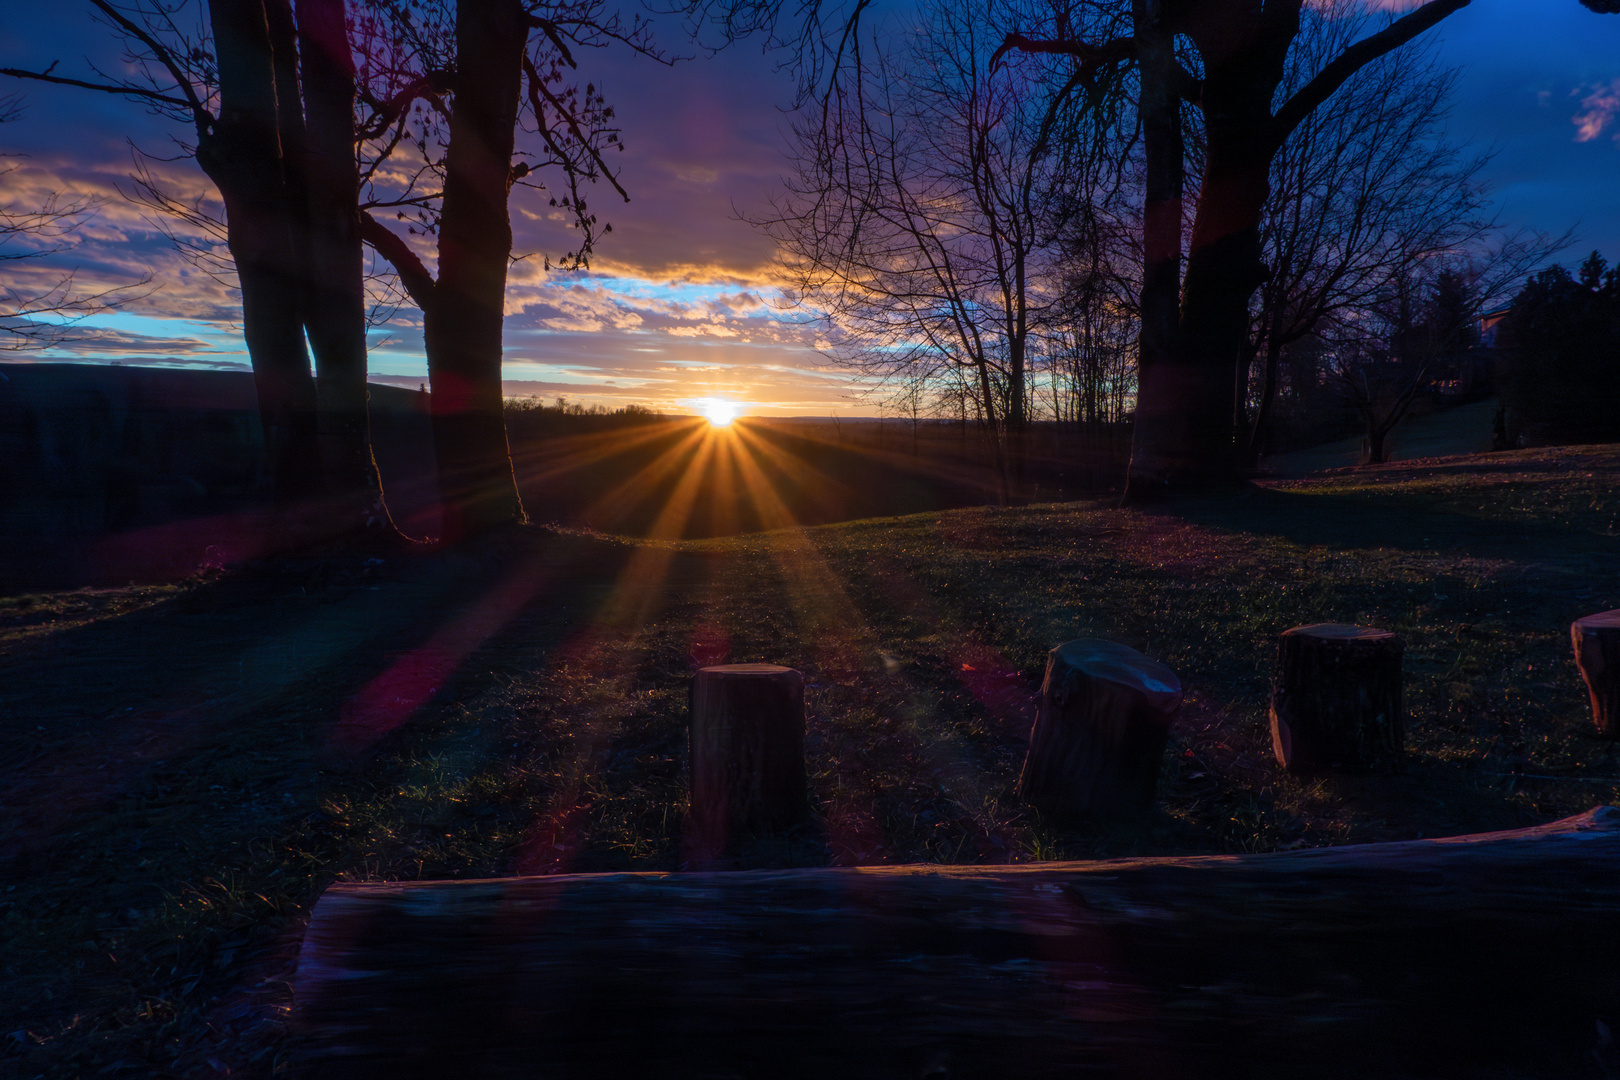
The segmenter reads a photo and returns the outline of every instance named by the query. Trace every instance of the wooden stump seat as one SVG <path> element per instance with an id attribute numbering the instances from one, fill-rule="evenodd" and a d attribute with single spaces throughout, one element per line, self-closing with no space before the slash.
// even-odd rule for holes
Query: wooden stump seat
<path id="1" fill-rule="evenodd" d="M 790 668 L 767 664 L 734 664 L 701 668 L 693 679 L 690 737 L 690 812 L 699 848 L 705 855 L 721 854 L 736 837 L 774 835 L 804 822 L 808 816 L 808 787 L 804 761 L 804 697 L 802 673 Z"/>
<path id="2" fill-rule="evenodd" d="M 1329 623 L 1295 627 L 1280 634 L 1269 710 L 1274 752 L 1279 764 L 1293 772 L 1314 772 L 1337 768 L 1360 770 L 1398 758 L 1402 754 L 1404 727 L 1401 662 L 1405 644 L 1396 634 L 1380 629 Z"/>
<path id="3" fill-rule="evenodd" d="M 1571 637 L 1577 666 L 1588 689 L 1594 721 L 1600 735 L 1609 738 L 1620 738 L 1620 608 L 1576 619 L 1571 626 Z"/>
<path id="4" fill-rule="evenodd" d="M 1182 700 L 1181 682 L 1169 668 L 1124 645 L 1100 639 L 1077 639 L 1051 649 L 1029 749 L 1017 787 L 1018 797 L 1060 825 L 1128 820 L 1146 813 L 1151 807 L 1169 728 Z"/>

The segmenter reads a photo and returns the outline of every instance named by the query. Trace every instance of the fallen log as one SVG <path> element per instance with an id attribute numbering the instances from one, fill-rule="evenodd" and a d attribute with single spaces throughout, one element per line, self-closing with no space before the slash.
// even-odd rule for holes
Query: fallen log
<path id="1" fill-rule="evenodd" d="M 1514 832 L 1272 854 L 970 867 L 920 866 L 713 873 L 564 875 L 480 881 L 333 885 L 315 906 L 298 967 L 295 1019 L 308 1047 L 307 1072 L 320 1077 L 871 1077 L 1538 1077 L 1603 1075 L 1606 1031 L 1620 1031 L 1620 810 L 1605 807 L 1549 825 Z"/>

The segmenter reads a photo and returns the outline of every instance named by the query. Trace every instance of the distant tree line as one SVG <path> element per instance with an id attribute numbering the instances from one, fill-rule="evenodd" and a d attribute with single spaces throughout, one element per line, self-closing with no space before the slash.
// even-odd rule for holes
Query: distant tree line
<path id="1" fill-rule="evenodd" d="M 1535 275 L 1516 296 L 1498 331 L 1499 379 L 1504 411 L 1504 434 L 1509 445 L 1620 442 L 1620 268 L 1610 267 L 1595 250 L 1572 275 L 1562 266 L 1552 266 Z"/>

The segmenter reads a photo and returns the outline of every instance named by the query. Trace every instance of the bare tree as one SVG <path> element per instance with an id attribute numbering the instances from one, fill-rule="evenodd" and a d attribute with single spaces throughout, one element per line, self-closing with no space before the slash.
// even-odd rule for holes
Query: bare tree
<path id="1" fill-rule="evenodd" d="M 831 357 L 902 398 L 915 394 L 918 377 L 953 371 L 973 390 L 974 410 L 992 435 L 998 467 L 1007 472 L 1006 435 L 1018 432 L 1030 416 L 1029 390 L 1034 339 L 1056 295 L 1055 257 L 1083 162 L 1073 141 L 1053 138 L 1059 119 L 1049 114 L 1045 64 L 988 64 L 1002 34 L 954 4 L 936 3 L 918 13 L 918 29 L 900 35 L 887 31 L 859 44 L 846 76 L 796 124 L 788 192 L 758 224 L 782 246 L 795 300 L 821 322 Z"/>
<path id="2" fill-rule="evenodd" d="M 1228 482 L 1237 474 L 1232 388 L 1249 340 L 1251 298 L 1268 276 L 1259 228 L 1271 194 L 1272 163 L 1292 133 L 1363 67 L 1419 36 L 1468 4 L 1469 0 L 1432 0 L 1336 52 L 1291 93 L 1282 94 L 1288 56 L 1300 31 L 1303 0 L 1124 0 L 1097 5 L 1130 24 L 1115 35 L 1092 33 L 1096 25 L 1070 19 L 1075 5 L 1056 5 L 1048 21 L 1031 21 L 1028 33 L 1009 34 L 1003 49 L 1072 56 L 1091 79 L 1130 65 L 1136 69 L 1136 110 L 1142 135 L 1144 181 L 1139 392 L 1128 497 Z M 1204 147 L 1192 224 L 1184 235 L 1182 208 L 1186 175 L 1183 103 L 1198 110 Z M 1609 11 L 1613 0 L 1582 0 L 1592 10 Z M 1191 43 L 1190 64 L 1177 53 L 1179 42 Z"/>
<path id="3" fill-rule="evenodd" d="M 1488 156 L 1467 155 L 1446 140 L 1444 130 L 1456 73 L 1436 68 L 1433 50 L 1413 44 L 1370 62 L 1295 128 L 1272 162 L 1271 196 L 1261 222 L 1261 244 L 1269 275 L 1255 295 L 1252 331 L 1236 372 L 1233 414 L 1244 466 L 1252 466 L 1260 452 L 1279 389 L 1282 352 L 1313 332 L 1334 338 L 1336 328 L 1364 324 L 1371 310 L 1388 304 L 1390 295 L 1407 289 L 1420 270 L 1480 249 L 1495 228 L 1478 175 Z M 1303 81 L 1365 32 L 1366 16 L 1347 1 L 1306 12 L 1280 92 L 1291 95 Z"/>
<path id="4" fill-rule="evenodd" d="M 1414 402 L 1448 369 L 1455 369 L 1478 344 L 1478 315 L 1507 301 L 1521 281 L 1563 244 L 1539 236 L 1518 234 L 1476 246 L 1474 250 L 1451 250 L 1409 263 L 1383 279 L 1376 298 L 1325 322 L 1324 370 L 1360 419 L 1365 435 L 1364 463 L 1377 464 L 1389 460 L 1390 437 L 1406 417 Z"/>
<path id="5" fill-rule="evenodd" d="M 87 0 L 128 44 L 133 76 L 74 78 L 43 71 L 5 70 L 6 74 L 124 95 L 192 125 L 197 142 L 188 146 L 226 203 L 225 236 L 242 295 L 244 331 L 253 365 L 279 502 L 316 508 L 331 532 L 378 521 L 378 491 L 366 426 L 364 237 L 397 268 L 409 296 L 425 305 L 440 474 L 473 503 L 448 513 L 449 533 L 460 537 L 521 515 L 500 412 L 500 319 L 507 263 L 513 255 L 506 198 L 514 182 L 537 186 L 537 169 L 560 164 L 567 192 L 557 200 L 583 232 L 565 264 L 583 264 L 600 229 L 581 185 L 608 174 L 601 151 L 618 141 L 600 94 L 568 83 L 573 48 L 613 40 L 641 45 L 646 24 L 620 21 L 597 0 L 470 0 L 346 9 L 342 0 L 287 0 L 209 0 L 205 12 L 186 2 Z M 437 281 L 408 244 L 365 211 L 409 208 L 440 243 Z M 406 191 L 376 192 L 382 162 L 409 147 L 418 149 Z M 147 179 L 136 178 L 147 203 L 195 219 L 202 209 L 173 201 Z M 538 150 L 513 156 L 524 105 Z M 312 378 L 305 337 L 314 350 L 317 379 Z"/>
<path id="6" fill-rule="evenodd" d="M 390 195 L 379 191 L 380 176 L 372 172 L 359 223 L 364 239 L 394 266 L 411 300 L 421 309 L 432 394 L 432 417 L 448 540 L 455 541 L 525 517 L 510 463 L 501 388 L 504 295 L 513 242 L 508 202 L 514 184 L 539 185 L 541 170 L 552 166 L 566 182 L 550 201 L 568 213 L 579 232 L 579 245 L 559 260 L 566 267 L 585 267 L 599 233 L 608 230 L 587 203 L 587 185 L 603 179 L 628 200 L 604 155 L 619 146 L 612 110 L 594 86 L 573 84 L 574 50 L 616 43 L 656 56 L 645 22 L 622 20 L 599 0 L 542 3 L 519 0 L 458 0 L 450 18 L 445 6 L 423 5 L 419 22 L 406 11 L 397 53 L 424 91 L 414 133 L 406 114 L 376 134 L 396 142 L 413 136 L 418 170 Z M 409 238 L 414 231 L 437 239 L 437 272 L 431 271 Z M 405 236 L 385 225 L 372 211 L 387 206 L 408 223 Z M 528 148 L 516 141 L 526 131 Z"/>

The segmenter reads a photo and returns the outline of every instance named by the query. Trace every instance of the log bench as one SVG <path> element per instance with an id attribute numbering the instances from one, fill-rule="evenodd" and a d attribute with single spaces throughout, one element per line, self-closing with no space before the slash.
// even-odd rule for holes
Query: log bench
<path id="1" fill-rule="evenodd" d="M 670 874 L 587 874 L 474 881 L 332 885 L 315 906 L 299 960 L 294 1021 L 307 1055 L 298 1074 L 347 1080 L 510 1077 L 876 1077 L 1407 1078 L 1599 1076 L 1609 1069 L 1598 1025 L 1620 1032 L 1620 811 L 1605 807 L 1539 828 L 1445 839 L 1268 854 L 973 867 L 921 866 Z"/>

